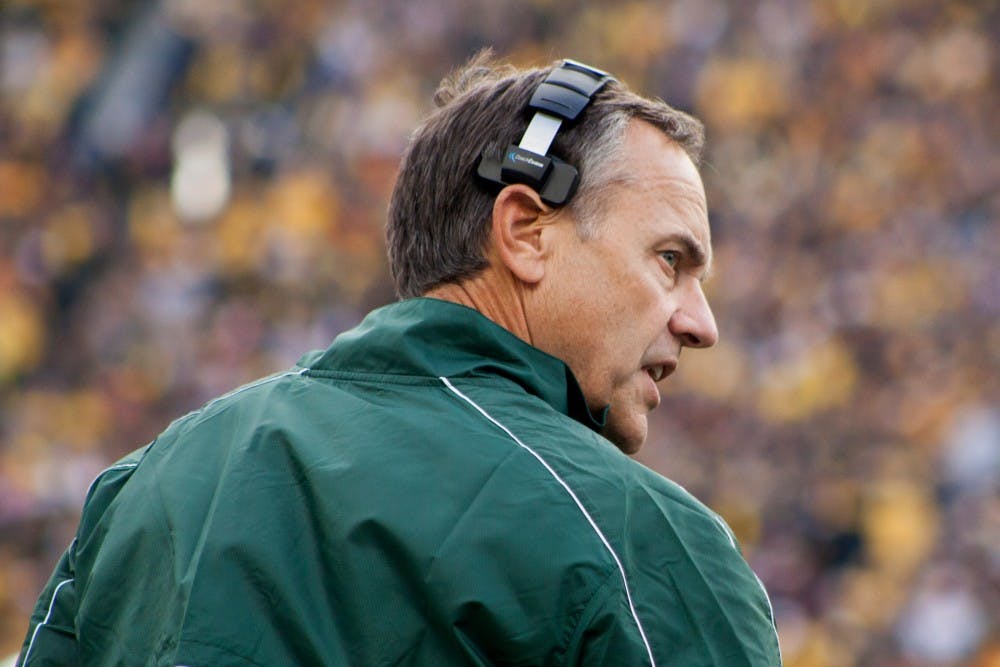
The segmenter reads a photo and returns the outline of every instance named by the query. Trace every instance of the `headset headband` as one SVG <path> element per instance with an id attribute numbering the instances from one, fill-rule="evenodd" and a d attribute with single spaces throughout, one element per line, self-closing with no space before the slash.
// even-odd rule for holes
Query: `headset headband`
<path id="1" fill-rule="evenodd" d="M 579 177 L 575 167 L 547 153 L 563 123 L 575 121 L 597 92 L 609 81 L 614 80 L 611 74 L 568 59 L 550 73 L 534 92 L 528 106 L 536 111 L 517 147 L 511 143 L 504 152 L 502 161 L 487 148 L 483 153 L 477 168 L 478 176 L 488 182 L 502 186 L 524 182 L 536 189 L 544 202 L 552 206 L 561 206 L 567 203 L 576 190 Z"/>

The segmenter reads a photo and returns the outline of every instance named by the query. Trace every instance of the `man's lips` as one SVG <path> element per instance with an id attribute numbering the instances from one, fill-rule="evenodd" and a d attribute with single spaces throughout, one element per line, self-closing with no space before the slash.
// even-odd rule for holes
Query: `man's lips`
<path id="1" fill-rule="evenodd" d="M 673 373 L 677 367 L 677 360 L 670 359 L 660 362 L 644 365 L 643 369 L 650 377 L 654 383 L 658 383 Z"/>

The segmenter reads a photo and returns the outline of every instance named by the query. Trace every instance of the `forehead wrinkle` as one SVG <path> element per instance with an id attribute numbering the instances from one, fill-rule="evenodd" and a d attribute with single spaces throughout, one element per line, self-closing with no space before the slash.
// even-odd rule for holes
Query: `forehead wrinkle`
<path id="1" fill-rule="evenodd" d="M 630 175 L 618 180 L 622 184 L 649 193 L 653 193 L 655 198 L 679 214 L 690 212 L 708 227 L 708 217 L 705 199 L 702 191 L 695 187 L 688 178 L 669 176 L 664 176 L 651 179 Z"/>
<path id="2" fill-rule="evenodd" d="M 669 209 L 683 220 L 686 213 L 691 214 L 708 234 L 707 247 L 686 228 L 682 233 L 675 232 L 664 237 L 684 242 L 689 253 L 698 258 L 704 269 L 698 280 L 703 281 L 712 275 L 712 258 L 709 221 L 703 192 L 692 184 L 690 179 L 669 175 L 653 177 L 638 175 L 623 168 L 615 170 L 614 174 L 602 184 L 601 189 L 607 189 L 613 192 L 618 188 L 617 196 L 630 199 L 629 191 L 654 194 L 652 200 L 644 208 L 650 209 L 648 215 L 655 216 L 657 209 Z"/>
<path id="3" fill-rule="evenodd" d="M 663 188 L 647 182 L 640 185 L 646 191 L 657 190 L 657 198 L 661 205 L 677 214 L 684 221 L 690 216 L 706 231 L 706 244 L 699 239 L 688 228 L 679 234 L 670 235 L 685 245 L 687 251 L 705 268 L 699 280 L 705 281 L 712 274 L 712 258 L 709 221 L 704 197 L 698 189 L 692 186 L 691 182 L 683 178 L 671 177 L 656 179 L 658 183 L 670 185 L 670 193 L 663 192 Z"/>
<path id="4" fill-rule="evenodd" d="M 672 211 L 683 223 L 683 229 L 667 235 L 664 239 L 670 238 L 685 246 L 685 250 L 702 270 L 697 278 L 702 283 L 713 275 L 713 263 L 710 226 L 704 190 L 696 171 L 694 178 L 661 172 L 655 175 L 637 173 L 629 162 L 621 162 L 604 183 L 608 186 L 620 186 L 623 190 L 653 195 L 649 208 L 660 208 Z M 701 241 L 694 232 L 699 229 L 704 229 L 705 241 Z M 649 211 L 651 216 L 656 211 Z"/>
<path id="5" fill-rule="evenodd" d="M 664 200 L 665 204 L 679 214 L 690 213 L 700 222 L 704 223 L 707 230 L 708 227 L 708 216 L 703 195 L 687 181 L 683 179 L 671 179 L 671 195 L 664 194 L 660 198 Z"/>

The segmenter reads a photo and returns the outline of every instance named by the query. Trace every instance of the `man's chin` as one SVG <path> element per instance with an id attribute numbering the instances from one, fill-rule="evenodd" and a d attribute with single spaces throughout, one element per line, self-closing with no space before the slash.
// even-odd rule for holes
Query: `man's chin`
<path id="1" fill-rule="evenodd" d="M 637 453 L 645 442 L 648 434 L 648 421 L 646 415 L 631 414 L 625 415 L 616 415 L 613 406 L 608 414 L 606 423 L 600 434 L 617 446 L 624 454 L 631 455 Z"/>

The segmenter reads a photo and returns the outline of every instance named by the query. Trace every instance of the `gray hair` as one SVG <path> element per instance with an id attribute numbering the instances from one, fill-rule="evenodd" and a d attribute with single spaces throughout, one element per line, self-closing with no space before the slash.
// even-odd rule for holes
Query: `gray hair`
<path id="1" fill-rule="evenodd" d="M 519 141 L 531 116 L 527 103 L 536 87 L 560 61 L 549 67 L 523 70 L 493 61 L 490 51 L 483 52 L 441 82 L 434 99 L 439 108 L 413 133 L 402 160 L 390 202 L 387 229 L 387 247 L 390 269 L 400 298 L 416 297 L 439 285 L 472 277 L 487 266 L 484 252 L 488 243 L 495 190 L 480 182 L 475 173 L 477 162 L 484 150 L 499 151 Z M 649 122 L 683 148 L 697 166 L 705 143 L 702 123 L 660 100 L 646 99 L 630 91 L 625 84 L 612 80 L 594 98 L 575 124 L 560 130 L 549 152 L 577 167 L 580 174 L 580 188 L 569 205 L 582 237 L 592 237 L 598 230 L 604 191 L 619 178 L 624 161 L 621 154 L 625 129 L 633 118 Z"/>

